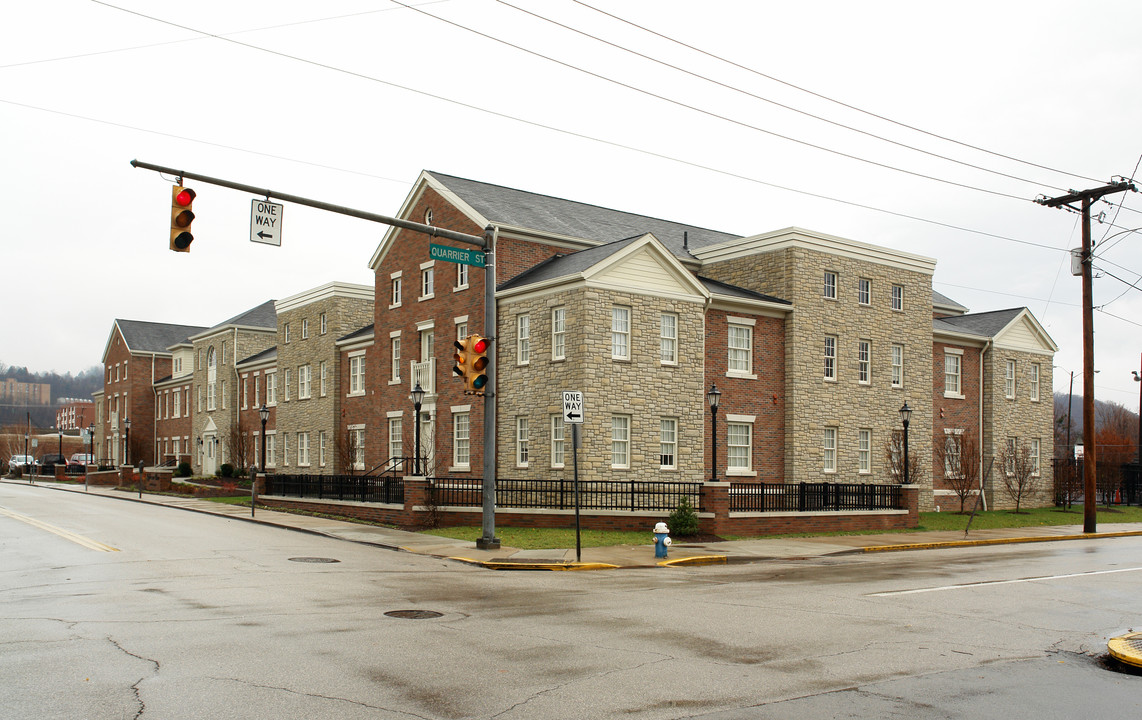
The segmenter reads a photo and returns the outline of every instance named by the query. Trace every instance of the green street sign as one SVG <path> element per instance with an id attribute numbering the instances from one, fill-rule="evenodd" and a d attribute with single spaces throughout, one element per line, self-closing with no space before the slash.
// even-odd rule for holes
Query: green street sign
<path id="1" fill-rule="evenodd" d="M 465 249 L 434 244 L 430 244 L 430 256 L 432 259 L 468 265 L 481 268 L 485 267 L 485 253 L 479 250 Z"/>

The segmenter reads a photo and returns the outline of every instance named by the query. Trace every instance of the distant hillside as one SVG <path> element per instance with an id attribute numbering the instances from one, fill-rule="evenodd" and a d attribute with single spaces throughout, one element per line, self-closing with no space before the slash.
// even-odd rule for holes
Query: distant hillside
<path id="1" fill-rule="evenodd" d="M 1133 411 L 1118 403 L 1095 399 L 1095 421 L 1097 427 L 1104 427 L 1108 424 L 1112 424 L 1125 417 L 1130 419 L 1131 424 L 1136 428 L 1138 413 Z M 1074 442 L 1082 437 L 1083 425 L 1083 399 L 1081 395 L 1075 394 L 1072 399 L 1071 416 L 1071 432 Z M 1054 408 L 1056 421 L 1061 427 L 1066 428 L 1068 394 L 1055 392 L 1054 397 Z"/>
<path id="2" fill-rule="evenodd" d="M 34 428 L 47 428 L 54 425 L 56 408 L 59 398 L 91 399 L 91 394 L 102 388 L 103 380 L 103 371 L 101 366 L 95 365 L 76 375 L 69 373 L 63 375 L 53 372 L 34 372 L 25 367 L 13 367 L 0 363 L 0 379 L 11 378 L 21 382 L 46 383 L 51 386 L 51 403 L 47 405 L 33 405 L 15 404 L 0 402 L 0 427 L 14 424 L 23 426 L 29 414 Z"/>

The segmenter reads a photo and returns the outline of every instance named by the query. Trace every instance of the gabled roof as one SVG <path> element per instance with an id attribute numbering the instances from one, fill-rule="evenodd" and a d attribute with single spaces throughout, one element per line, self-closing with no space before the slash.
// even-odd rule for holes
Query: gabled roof
<path id="1" fill-rule="evenodd" d="M 932 292 L 932 302 L 934 310 L 954 314 L 963 314 L 968 312 L 968 308 L 963 306 L 933 289 Z"/>
<path id="2" fill-rule="evenodd" d="M 276 360 L 277 354 L 277 348 L 276 345 L 236 362 L 236 366 L 255 364 Z"/>
<path id="3" fill-rule="evenodd" d="M 120 319 L 116 319 L 108 339 L 103 356 L 104 362 L 116 327 L 131 353 L 170 354 L 168 348 L 184 341 L 189 337 L 203 331 L 204 327 Z"/>
<path id="4" fill-rule="evenodd" d="M 277 318 L 274 300 L 269 300 L 257 306 L 213 326 L 192 336 L 191 339 L 212 334 L 226 327 L 237 327 L 241 328 L 277 330 Z"/>
<path id="5" fill-rule="evenodd" d="M 756 300 L 787 305 L 792 305 L 791 301 L 786 300 L 708 278 L 698 275 L 698 280 L 706 287 L 711 294 L 750 300 Z"/>
<path id="6" fill-rule="evenodd" d="M 1033 352 L 1056 352 L 1058 347 L 1027 308 L 1022 307 L 950 317 L 933 320 L 933 329 L 937 334 L 942 330 L 946 332 L 970 335 L 993 340 L 997 347 L 1002 347 Z"/>
<path id="7" fill-rule="evenodd" d="M 370 337 L 374 332 L 374 324 L 370 324 L 368 325 L 336 339 L 335 344 L 340 344 L 344 342 L 348 342 Z"/>

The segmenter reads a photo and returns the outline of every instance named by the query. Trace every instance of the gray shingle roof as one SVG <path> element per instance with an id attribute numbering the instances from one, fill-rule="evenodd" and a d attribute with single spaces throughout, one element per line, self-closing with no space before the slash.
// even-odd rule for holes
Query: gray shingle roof
<path id="1" fill-rule="evenodd" d="M 191 336 L 203 331 L 205 327 L 120 319 L 116 319 L 116 323 L 129 349 L 133 352 L 154 352 L 163 353 L 168 352 L 168 348 L 184 341 Z"/>
<path id="2" fill-rule="evenodd" d="M 374 324 L 369 324 L 369 325 L 361 328 L 336 339 L 336 343 L 367 337 L 374 333 Z"/>
<path id="3" fill-rule="evenodd" d="M 955 301 L 940 293 L 934 290 L 932 292 L 932 300 L 933 306 L 951 307 L 965 313 L 969 310 Z"/>
<path id="4" fill-rule="evenodd" d="M 677 257 L 687 258 L 691 255 L 683 248 L 683 235 L 687 233 L 689 247 L 696 249 L 735 239 L 741 236 L 587 204 L 480 182 L 430 171 L 431 176 L 457 195 L 490 222 L 605 243 L 652 233 Z"/>
<path id="5" fill-rule="evenodd" d="M 938 319 L 933 321 L 934 330 L 944 329 L 949 331 L 973 334 L 983 337 L 994 337 L 1014 320 L 1021 313 L 1027 308 L 1012 308 L 1008 309 Z"/>
<path id="6" fill-rule="evenodd" d="M 699 280 L 711 293 L 747 299 L 758 300 L 789 305 L 793 305 L 791 301 L 786 300 L 729 284 L 701 276 L 697 276 Z"/>
<path id="7" fill-rule="evenodd" d="M 250 363 L 257 363 L 276 359 L 277 353 L 277 349 L 276 345 L 260 352 L 238 361 L 235 365 L 242 365 Z"/>
<path id="8" fill-rule="evenodd" d="M 557 255 L 542 262 L 501 284 L 498 289 L 508 289 L 546 281 L 556 278 L 573 276 L 585 271 L 599 262 L 627 247 L 643 235 L 639 235 L 603 245 L 563 255 Z"/>
<path id="9" fill-rule="evenodd" d="M 230 325 L 264 328 L 276 330 L 277 324 L 275 304 L 275 300 L 270 300 L 213 326 L 208 329 L 213 330 Z"/>

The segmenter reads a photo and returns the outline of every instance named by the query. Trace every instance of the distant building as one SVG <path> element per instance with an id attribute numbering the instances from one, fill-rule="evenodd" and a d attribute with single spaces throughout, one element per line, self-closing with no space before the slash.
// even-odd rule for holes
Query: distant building
<path id="1" fill-rule="evenodd" d="M 0 383 L 0 399 L 9 404 L 42 405 L 50 404 L 51 387 L 50 383 L 21 382 L 12 378 L 5 378 Z"/>
<path id="2" fill-rule="evenodd" d="M 61 430 L 70 430 L 85 429 L 95 421 L 95 406 L 93 400 L 73 399 L 69 398 L 57 409 L 55 427 Z"/>

